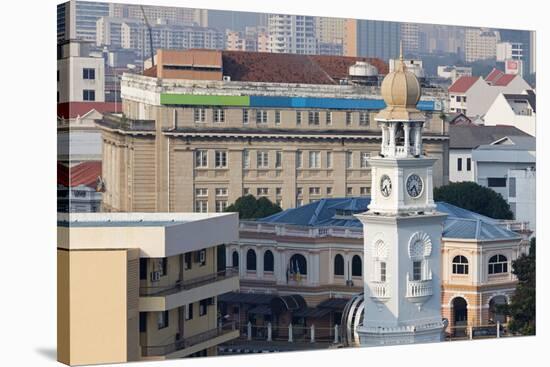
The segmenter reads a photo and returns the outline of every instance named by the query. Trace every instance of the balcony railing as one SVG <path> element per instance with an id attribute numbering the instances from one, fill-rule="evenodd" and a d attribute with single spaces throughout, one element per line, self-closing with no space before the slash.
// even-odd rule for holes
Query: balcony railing
<path id="1" fill-rule="evenodd" d="M 419 281 L 409 280 L 407 283 L 407 297 L 425 297 L 433 295 L 433 288 L 431 279 L 429 280 L 417 280 Z"/>
<path id="2" fill-rule="evenodd" d="M 382 299 L 385 299 L 390 297 L 390 288 L 388 283 L 384 282 L 373 282 L 370 288 L 371 290 L 371 297 Z"/>
<path id="3" fill-rule="evenodd" d="M 162 297 L 177 293 L 181 291 L 190 289 L 214 282 L 238 276 L 238 268 L 226 268 L 226 269 L 204 276 L 193 278 L 188 280 L 178 281 L 169 285 L 163 286 L 140 287 L 140 296 Z"/>
<path id="4" fill-rule="evenodd" d="M 304 226 L 288 225 L 278 225 L 266 223 L 256 223 L 252 221 L 241 222 L 239 227 L 240 231 L 245 232 L 273 234 L 284 236 L 302 237 L 311 238 L 329 237 L 348 238 L 352 238 L 363 239 L 363 232 L 362 227 L 353 228 L 339 227 L 333 227 L 323 228 L 325 227 L 312 228 Z"/>
<path id="5" fill-rule="evenodd" d="M 236 330 L 235 323 L 228 323 L 187 338 L 181 339 L 169 344 L 154 346 L 142 346 L 142 356 L 146 357 L 155 356 L 165 356 L 174 352 L 185 349 L 212 339 L 232 332 Z"/>

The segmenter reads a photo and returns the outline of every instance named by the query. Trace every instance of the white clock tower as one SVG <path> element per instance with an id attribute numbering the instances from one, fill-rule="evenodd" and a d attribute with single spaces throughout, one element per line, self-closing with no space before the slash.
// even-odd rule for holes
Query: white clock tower
<path id="1" fill-rule="evenodd" d="M 416 107 L 421 95 L 420 85 L 415 75 L 407 70 L 401 58 L 398 68 L 386 76 L 382 83 L 381 92 L 387 106 L 375 117 L 383 133 L 380 155 L 369 160 L 372 171 L 372 197 L 368 212 L 357 215 L 364 227 L 364 309 L 363 322 L 357 329 L 361 345 L 369 346 L 442 341 L 445 324 L 441 317 L 440 272 L 440 243 L 445 215 L 437 212 L 433 199 L 432 166 L 436 160 L 423 155 L 422 132 L 425 117 Z"/>

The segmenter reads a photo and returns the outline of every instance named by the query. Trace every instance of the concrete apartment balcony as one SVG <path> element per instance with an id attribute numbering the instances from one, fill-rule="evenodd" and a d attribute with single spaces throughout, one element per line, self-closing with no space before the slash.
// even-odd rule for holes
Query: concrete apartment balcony
<path id="1" fill-rule="evenodd" d="M 234 323 L 228 323 L 192 336 L 187 338 L 181 339 L 169 344 L 153 346 L 141 346 L 142 357 L 144 360 L 151 359 L 162 359 L 181 358 L 202 350 L 218 345 L 239 337 L 239 332 Z"/>
<path id="2" fill-rule="evenodd" d="M 239 290 L 239 284 L 238 269 L 228 268 L 227 269 L 205 276 L 177 282 L 169 286 L 161 287 L 140 287 L 139 311 L 144 312 L 165 311 L 191 303 L 197 302 L 204 299 L 217 296 L 229 292 Z"/>

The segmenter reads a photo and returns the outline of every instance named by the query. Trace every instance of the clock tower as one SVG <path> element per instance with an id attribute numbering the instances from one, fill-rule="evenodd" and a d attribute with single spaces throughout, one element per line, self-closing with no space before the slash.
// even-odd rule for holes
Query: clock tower
<path id="1" fill-rule="evenodd" d="M 425 117 L 416 107 L 421 95 L 421 87 L 415 75 L 407 70 L 401 55 L 397 69 L 386 76 L 381 84 L 381 92 L 387 107 L 376 116 L 382 135 L 380 154 L 368 160 L 372 174 L 372 196 L 368 212 L 357 215 L 364 227 L 364 307 L 363 322 L 357 329 L 361 344 L 369 346 L 441 341 L 446 325 L 441 318 L 440 271 L 440 243 L 445 215 L 437 212 L 433 197 L 432 167 L 436 160 L 425 156 L 422 144 L 422 133 Z"/>

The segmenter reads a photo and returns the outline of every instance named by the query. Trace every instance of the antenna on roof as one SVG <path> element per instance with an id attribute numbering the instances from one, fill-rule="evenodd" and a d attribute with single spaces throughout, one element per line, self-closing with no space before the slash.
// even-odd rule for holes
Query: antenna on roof
<path id="1" fill-rule="evenodd" d="M 155 65 L 154 56 L 153 43 L 152 34 L 152 30 L 147 18 L 145 14 L 143 6 L 140 5 L 141 11 L 148 30 L 149 36 L 150 49 L 152 66 L 154 67 Z"/>

